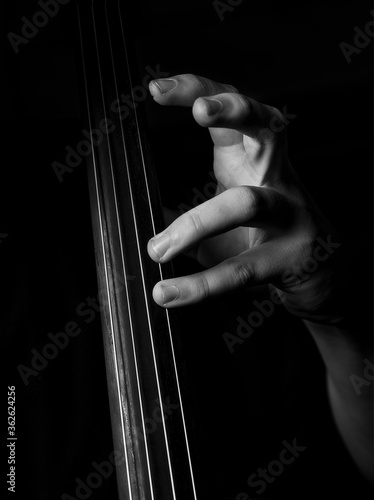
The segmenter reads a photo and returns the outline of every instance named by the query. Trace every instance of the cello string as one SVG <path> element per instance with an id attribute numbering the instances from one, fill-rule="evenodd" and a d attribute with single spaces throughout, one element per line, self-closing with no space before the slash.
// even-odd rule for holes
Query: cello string
<path id="1" fill-rule="evenodd" d="M 146 444 L 147 436 L 145 429 L 145 423 L 143 411 L 143 403 L 140 388 L 139 374 L 137 362 L 137 356 L 134 343 L 134 334 L 133 323 L 130 304 L 129 301 L 129 294 L 128 289 L 126 267 L 124 259 L 123 245 L 119 220 L 118 201 L 117 192 L 115 183 L 112 158 L 110 140 L 108 135 L 107 140 L 110 164 L 110 170 L 114 196 L 114 202 L 116 213 L 117 225 L 119 232 L 119 236 L 122 262 L 126 292 L 131 336 L 133 347 L 134 360 L 140 406 L 142 421 L 142 426 L 144 438 Z M 92 3 L 92 13 L 94 21 L 93 25 L 94 29 L 96 46 L 96 51 L 98 63 L 100 83 L 102 101 L 104 112 L 104 116 L 107 116 L 104 94 L 102 75 L 96 27 L 96 21 L 93 6 L 93 0 Z M 147 443 L 145 447 L 146 453 L 148 474 L 152 500 L 154 499 L 152 479 L 150 471 Z M 127 154 L 125 156 L 126 165 L 128 163 Z M 105 2 L 105 10 L 106 8 L 106 0 Z"/>
<path id="2" fill-rule="evenodd" d="M 146 170 L 142 144 L 135 102 L 132 89 L 134 88 L 131 77 L 131 73 L 128 62 L 127 55 L 127 51 L 122 20 L 121 12 L 118 0 L 119 15 L 122 32 L 123 44 L 125 49 L 126 57 L 127 70 L 129 77 L 131 91 L 131 95 L 133 103 L 134 113 L 136 123 L 138 138 L 142 160 L 143 170 L 150 214 L 154 236 L 156 235 L 156 231 L 152 206 L 149 188 L 148 178 Z M 197 500 L 197 497 L 193 470 L 189 443 L 185 419 L 180 385 L 173 340 L 171 330 L 169 311 L 165 309 L 168 327 L 171 348 L 173 360 L 173 365 L 176 377 L 176 381 L 179 401 L 181 410 L 182 421 L 190 471 L 193 490 L 195 500 Z M 161 264 L 158 264 L 160 279 L 163 280 L 163 273 Z"/>
<path id="3" fill-rule="evenodd" d="M 127 276 L 122 237 L 120 226 L 120 220 L 118 208 L 118 201 L 116 188 L 114 180 L 114 174 L 112 169 L 112 180 L 115 203 L 116 210 L 118 231 L 120 244 L 122 265 L 125 278 L 126 287 L 127 307 L 129 315 L 132 346 L 134 354 L 135 369 L 141 416 L 147 465 L 152 500 L 154 497 L 151 468 L 149 455 L 147 433 L 145 427 L 145 420 L 143 406 L 143 400 L 142 396 L 138 364 L 137 358 L 138 360 L 135 341 L 131 307 L 129 297 L 128 287 L 126 277 Z M 105 0 L 105 10 L 107 31 L 109 40 L 109 44 L 111 56 L 111 61 L 113 72 L 116 97 L 119 100 L 118 86 L 113 54 L 112 39 L 109 27 L 108 13 L 107 8 L 107 1 Z M 125 142 L 122 124 L 120 121 L 121 127 L 121 134 L 123 145 L 125 160 L 127 167 L 129 163 Z M 134 208 L 132 205 L 134 221 L 135 219 L 134 212 Z M 130 179 L 129 182 L 130 187 Z"/>
<path id="4" fill-rule="evenodd" d="M 92 152 L 93 166 L 98 214 L 100 233 L 100 239 L 103 255 L 105 255 L 105 249 L 103 229 L 103 224 L 100 200 L 99 184 L 98 179 L 97 168 L 94 149 L 93 147 L 92 124 L 89 101 L 88 94 L 88 87 L 85 60 L 83 40 L 82 29 L 79 5 L 77 5 L 78 19 L 80 38 L 83 66 L 83 71 L 86 100 Z M 126 467 L 127 480 L 129 495 L 129 500 L 132 500 L 131 481 L 129 467 L 129 462 L 127 452 L 125 436 L 125 429 L 122 412 L 120 412 L 121 428 L 124 452 Z M 104 270 L 108 304 L 111 335 L 114 338 L 114 327 L 113 316 L 109 292 L 109 281 L 107 264 L 104 257 Z M 115 342 L 113 342 L 114 357 L 115 363 L 115 367 L 116 387 L 119 401 L 122 401 L 119 377 L 118 363 Z"/>
<path id="5" fill-rule="evenodd" d="M 150 330 L 152 350 L 156 377 L 157 387 L 160 401 L 162 401 L 161 391 L 159 382 L 157 364 L 153 342 L 153 337 L 151 333 L 152 328 L 151 325 L 150 316 L 147 299 L 145 291 L 145 282 L 143 266 L 141 254 L 137 223 L 135 215 L 135 207 L 133 198 L 131 178 L 129 168 L 129 163 L 127 159 L 127 152 L 122 123 L 120 121 L 125 156 L 126 158 L 126 167 L 129 185 L 130 197 L 135 231 L 138 250 L 139 261 L 141 270 L 143 285 L 143 291 L 145 295 L 145 303 L 147 311 L 148 324 Z M 170 460 L 170 456 L 167 436 L 166 431 L 164 409 L 161 404 L 161 412 L 163 424 L 165 439 L 169 468 L 171 482 L 174 499 L 175 497 L 175 493 L 173 475 Z M 116 81 L 115 81 L 117 96 L 118 99 L 118 89 Z M 113 57 L 112 46 L 111 48 L 111 54 Z M 114 187 L 114 193 L 115 191 L 115 185 Z"/>
<path id="6" fill-rule="evenodd" d="M 159 377 L 156 355 L 155 351 L 153 329 L 150 314 L 148 299 L 146 288 L 142 256 L 140 246 L 139 236 L 135 214 L 135 209 L 131 185 L 131 177 L 127 164 L 126 166 L 130 188 L 130 194 L 133 211 L 134 224 L 136 235 L 136 240 L 138 249 L 139 261 L 141 272 L 143 287 L 144 298 L 146 307 L 147 315 L 153 359 L 156 381 L 160 403 L 162 421 L 162 425 L 164 433 L 167 456 L 173 497 L 176 500 L 176 497 L 173 472 L 171 464 L 170 452 L 167 432 L 166 427 L 166 421 L 164 413 L 163 402 Z M 131 89 L 131 95 L 134 104 L 131 75 L 128 59 L 127 49 L 125 41 L 122 19 L 122 15 L 120 7 L 120 0 L 117 3 L 118 10 L 122 33 L 123 45 L 126 57 L 126 62 L 127 72 Z M 136 119 L 137 128 L 139 137 L 138 121 L 135 108 L 137 106 L 133 106 Z M 143 159 L 143 154 L 141 141 L 139 141 L 139 145 L 142 157 Z M 121 122 L 121 130 L 123 133 L 122 120 Z M 126 145 L 124 140 L 124 147 L 126 150 Z M 150 204 L 149 206 L 150 210 L 152 210 Z"/>

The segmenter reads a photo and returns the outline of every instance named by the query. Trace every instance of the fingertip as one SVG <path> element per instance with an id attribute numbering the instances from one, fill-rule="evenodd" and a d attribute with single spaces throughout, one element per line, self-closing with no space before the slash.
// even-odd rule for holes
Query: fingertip
<path id="1" fill-rule="evenodd" d="M 163 299 L 161 287 L 159 283 L 157 283 L 154 287 L 152 291 L 152 295 L 153 299 L 159 306 L 163 306 Z"/>
<path id="2" fill-rule="evenodd" d="M 220 115 L 222 111 L 224 106 L 222 101 L 216 98 L 212 98 L 200 97 L 194 103 L 192 112 L 195 119 L 200 125 L 204 126 L 208 126 L 214 122 L 216 118 Z"/>
<path id="3" fill-rule="evenodd" d="M 205 98 L 205 104 L 207 107 L 206 112 L 208 116 L 214 116 L 222 112 L 223 107 L 223 103 L 221 100 L 214 98 Z"/>
<path id="4" fill-rule="evenodd" d="M 161 105 L 164 104 L 163 101 L 163 96 L 161 91 L 158 85 L 156 80 L 154 80 L 149 83 L 149 91 L 153 99 L 156 103 Z"/>
<path id="5" fill-rule="evenodd" d="M 147 247 L 147 251 L 149 256 L 154 262 L 159 263 L 160 263 L 160 259 L 153 247 L 153 237 L 152 239 L 148 241 Z"/>
<path id="6" fill-rule="evenodd" d="M 178 85 L 178 81 L 174 78 L 167 78 L 163 79 L 152 80 L 149 84 L 149 90 L 151 94 L 156 100 L 164 96 L 175 89 Z"/>
<path id="7" fill-rule="evenodd" d="M 154 300 L 159 306 L 164 307 L 171 307 L 177 305 L 177 302 L 180 295 L 180 289 L 174 285 L 169 285 L 166 283 L 160 282 L 155 285 L 153 289 L 152 294 Z"/>
<path id="8" fill-rule="evenodd" d="M 160 93 L 160 91 L 155 80 L 152 80 L 149 84 L 148 86 L 150 94 L 154 97 L 158 96 Z"/>

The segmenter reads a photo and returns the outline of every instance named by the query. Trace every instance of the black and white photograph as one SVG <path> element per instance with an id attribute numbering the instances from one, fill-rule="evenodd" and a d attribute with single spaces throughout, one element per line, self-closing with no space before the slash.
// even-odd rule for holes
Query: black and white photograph
<path id="1" fill-rule="evenodd" d="M 4 360 L 5 440 L 4 498 L 30 500 L 371 500 L 374 493 L 373 236 L 373 72 L 374 4 L 366 1 L 276 2 L 272 0 L 13 0 L 2 3 L 1 85 L 0 260 L 0 333 Z"/>

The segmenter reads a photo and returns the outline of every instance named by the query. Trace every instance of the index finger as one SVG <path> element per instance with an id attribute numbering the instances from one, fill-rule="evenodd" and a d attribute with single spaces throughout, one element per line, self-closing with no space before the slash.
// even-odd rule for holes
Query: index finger
<path id="1" fill-rule="evenodd" d="M 229 92 L 234 93 L 239 92 L 233 85 L 216 82 L 207 78 L 191 74 L 181 74 L 169 78 L 154 80 L 150 81 L 149 88 L 150 92 L 156 102 L 162 105 L 192 106 L 196 99 L 203 96 L 212 96 L 217 94 Z"/>
<path id="2" fill-rule="evenodd" d="M 164 263 L 169 261 L 176 256 L 200 243 L 203 239 L 223 233 L 240 226 L 255 227 L 280 230 L 292 223 L 293 209 L 283 195 L 273 189 L 255 186 L 247 186 L 243 185 L 231 188 L 211 199 L 183 214 L 175 220 L 165 230 L 158 234 L 148 242 L 148 254 L 155 262 Z"/>

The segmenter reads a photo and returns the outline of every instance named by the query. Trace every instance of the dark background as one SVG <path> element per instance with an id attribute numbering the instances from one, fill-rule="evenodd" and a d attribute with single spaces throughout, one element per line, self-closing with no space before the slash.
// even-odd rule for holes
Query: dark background
<path id="1" fill-rule="evenodd" d="M 86 174 L 83 164 L 59 182 L 51 166 L 53 161 L 64 162 L 66 145 L 75 146 L 82 138 L 84 102 L 79 94 L 79 49 L 75 35 L 75 4 L 73 0 L 15 54 L 5 34 L 21 32 L 21 16 L 31 17 L 40 7 L 34 2 L 16 0 L 6 7 L 3 30 L 1 87 L 2 149 L 0 176 L 0 273 L 2 351 L 7 373 L 3 383 L 4 400 L 8 385 L 16 385 L 17 444 L 16 497 L 43 500 L 58 500 L 65 492 L 75 498 L 76 478 L 86 479 L 93 470 L 92 463 L 107 460 L 112 448 L 99 314 L 88 325 L 76 316 L 76 307 L 97 291 Z M 362 28 L 371 20 L 371 2 L 308 2 L 298 6 L 290 2 L 244 1 L 220 19 L 211 1 L 165 1 L 144 2 L 136 40 L 141 82 L 146 65 L 172 74 L 195 73 L 232 84 L 248 95 L 297 115 L 289 127 L 289 147 L 292 164 L 330 221 L 360 250 L 356 253 L 364 264 L 372 237 L 372 42 L 348 63 L 338 45 L 343 41 L 353 44 L 355 26 Z M 324 386 L 324 369 L 314 345 L 301 323 L 280 309 L 231 355 L 221 337 L 224 332 L 235 333 L 237 316 L 247 314 L 255 294 L 247 293 L 179 311 L 183 345 L 193 391 L 191 397 L 197 446 L 197 474 L 203 498 L 234 499 L 241 491 L 256 499 L 255 491 L 246 484 L 248 476 L 278 457 L 285 439 L 307 448 L 259 497 L 265 499 L 292 498 L 370 498 L 364 483 L 342 445 L 329 415 Z M 212 154 L 207 131 L 196 126 L 188 109 L 161 109 L 149 98 L 144 104 L 164 204 L 172 208 L 191 203 L 195 188 L 201 191 L 210 178 Z M 33 348 L 40 351 L 49 340 L 46 334 L 60 332 L 69 321 L 77 321 L 83 330 L 38 376 L 31 376 L 26 387 L 17 370 L 20 364 L 30 366 Z M 366 294 L 352 289 L 352 315 L 356 315 L 361 329 L 368 302 Z M 117 498 L 114 473 L 92 492 L 91 499 Z M 175 261 L 176 274 L 195 272 L 199 266 L 183 257 Z M 370 263 L 366 263 L 367 280 L 371 280 Z"/>

